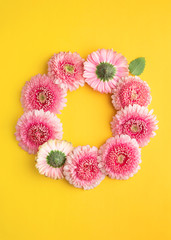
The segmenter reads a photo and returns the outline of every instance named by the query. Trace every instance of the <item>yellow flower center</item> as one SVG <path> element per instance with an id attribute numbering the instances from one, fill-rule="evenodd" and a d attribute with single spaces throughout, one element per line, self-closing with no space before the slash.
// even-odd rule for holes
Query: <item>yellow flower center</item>
<path id="1" fill-rule="evenodd" d="M 131 99 L 134 100 L 137 98 L 137 94 L 135 90 L 133 90 L 131 94 Z"/>
<path id="2" fill-rule="evenodd" d="M 45 103 L 47 98 L 45 93 L 44 92 L 40 92 L 38 96 L 38 98 L 41 103 Z"/>
<path id="3" fill-rule="evenodd" d="M 136 133 L 137 132 L 139 131 L 139 126 L 138 128 L 137 124 L 132 124 L 131 129 L 131 131 Z"/>
<path id="4" fill-rule="evenodd" d="M 121 154 L 118 156 L 118 161 L 119 163 L 123 163 L 125 158 L 125 156 Z"/>
<path id="5" fill-rule="evenodd" d="M 67 73 L 71 73 L 71 75 L 74 71 L 74 66 L 69 64 L 66 64 L 64 67 L 64 68 Z"/>

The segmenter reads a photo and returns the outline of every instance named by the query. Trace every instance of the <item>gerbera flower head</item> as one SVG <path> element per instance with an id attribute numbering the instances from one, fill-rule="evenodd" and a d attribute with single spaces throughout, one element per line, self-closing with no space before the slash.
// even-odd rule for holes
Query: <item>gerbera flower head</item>
<path id="1" fill-rule="evenodd" d="M 112 101 L 112 102 L 116 110 L 119 110 L 124 107 L 130 105 L 137 104 L 141 106 L 145 106 L 145 107 L 149 105 L 151 101 L 150 89 L 148 85 L 145 81 L 142 81 L 139 77 L 135 76 L 136 77 L 131 76 L 120 79 L 117 83 L 116 86 L 113 90 Z"/>
<path id="2" fill-rule="evenodd" d="M 84 76 L 86 80 L 87 83 L 94 89 L 102 93 L 111 93 L 116 84 L 119 79 L 119 78 L 123 77 L 128 76 L 129 71 L 128 70 L 128 64 L 126 58 L 120 54 L 119 54 L 111 49 L 109 50 L 104 49 L 100 49 L 95 52 L 91 53 L 88 57 L 86 62 L 84 64 Z"/>
<path id="3" fill-rule="evenodd" d="M 25 111 L 34 110 L 39 110 L 43 109 L 44 111 L 48 111 L 56 113 L 60 113 L 60 112 L 66 104 L 65 105 L 66 99 L 64 98 L 66 95 L 66 91 L 65 91 L 58 85 L 53 83 L 53 82 L 48 76 L 39 74 L 35 76 L 29 81 L 27 82 L 26 83 L 22 90 L 21 99 L 22 104 Z"/>
<path id="4" fill-rule="evenodd" d="M 121 136 L 116 136 L 108 139 L 105 144 L 100 147 L 99 152 L 98 160 L 99 164 L 99 167 L 103 173 L 114 179 L 128 179 L 128 178 L 133 176 L 140 168 L 139 163 L 140 165 L 141 159 L 141 152 L 138 144 L 135 139 L 131 139 L 128 135 L 119 135 Z"/>
<path id="5" fill-rule="evenodd" d="M 72 90 L 76 90 L 79 86 L 83 86 L 85 81 L 83 77 L 83 65 L 84 59 L 82 59 L 78 53 L 74 52 L 75 53 L 67 52 L 61 52 L 57 54 L 56 54 L 49 60 L 48 65 L 48 74 L 53 80 L 56 84 L 60 84 L 60 86 L 64 89 L 72 91 Z"/>
<path id="6" fill-rule="evenodd" d="M 63 134 L 62 129 L 62 124 L 55 114 L 49 112 L 49 111 L 45 112 L 42 110 L 32 110 L 34 111 L 25 112 L 18 121 L 16 127 L 16 132 L 15 134 L 20 146 L 26 151 L 31 154 L 35 154 L 37 151 L 39 146 L 41 145 L 50 139 L 61 139 Z"/>
<path id="7" fill-rule="evenodd" d="M 149 113 L 148 108 L 135 104 L 124 108 L 117 112 L 117 113 L 113 118 L 113 122 L 112 120 L 111 125 L 113 136 L 118 135 L 124 134 L 128 135 L 132 138 L 136 139 L 140 147 L 147 145 L 150 140 L 150 138 L 155 136 L 156 135 L 154 131 L 158 129 L 156 117 L 152 115 L 153 111 L 152 109 Z"/>
<path id="8" fill-rule="evenodd" d="M 79 146 L 75 148 L 72 152 L 71 151 L 67 157 L 67 159 L 64 168 L 64 175 L 67 181 L 71 184 L 78 188 L 89 189 L 91 189 L 97 186 L 104 179 L 105 175 L 101 173 L 101 172 L 98 166 L 97 157 L 98 150 L 95 146 L 91 148 L 88 144 L 87 146 Z"/>
<path id="9" fill-rule="evenodd" d="M 68 154 L 73 148 L 72 144 L 69 142 L 62 140 L 49 140 L 39 147 L 39 152 L 38 150 L 36 161 L 37 161 L 36 166 L 36 167 L 40 173 L 48 177 L 55 179 L 60 179 L 64 177 L 63 174 L 63 168 Z"/>

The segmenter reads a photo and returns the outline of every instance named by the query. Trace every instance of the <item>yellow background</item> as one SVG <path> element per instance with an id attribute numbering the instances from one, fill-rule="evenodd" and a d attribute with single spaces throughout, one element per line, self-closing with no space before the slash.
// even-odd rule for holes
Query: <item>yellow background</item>
<path id="1" fill-rule="evenodd" d="M 171 21 L 170 17 L 171 5 L 170 0 L 155 1 L 149 0 L 140 1 L 134 0 L 102 0 L 80 0 L 74 1 L 42 0 L 16 1 L 1 0 L 0 9 L 0 36 L 1 98 L 1 130 L 0 187 L 1 191 L 0 204 L 0 240 L 47 239 L 83 240 L 106 239 L 128 240 L 155 239 L 171 239 L 171 179 L 170 128 L 171 109 L 170 105 L 171 69 L 171 38 L 170 29 Z M 20 101 L 20 95 L 23 85 L 34 75 L 47 72 L 47 61 L 55 53 L 62 51 L 76 51 L 85 59 L 89 53 L 100 48 L 112 48 L 126 56 L 129 62 L 138 57 L 144 56 L 147 62 L 145 70 L 141 77 L 150 84 L 153 99 L 149 109 L 154 108 L 154 112 L 159 120 L 159 129 L 155 138 L 151 140 L 150 144 L 142 149 L 142 159 L 141 170 L 132 178 L 127 181 L 118 181 L 107 178 L 95 189 L 88 191 L 77 189 L 70 185 L 64 180 L 57 181 L 46 178 L 38 173 L 35 167 L 34 156 L 30 155 L 19 147 L 14 137 L 15 127 L 18 119 L 23 113 Z M 86 86 L 68 94 L 66 107 L 59 116 L 63 124 L 64 138 L 72 142 L 74 146 L 90 144 L 99 147 L 111 134 L 109 122 L 115 113 L 111 103 L 110 96 L 93 91 L 89 86 Z"/>

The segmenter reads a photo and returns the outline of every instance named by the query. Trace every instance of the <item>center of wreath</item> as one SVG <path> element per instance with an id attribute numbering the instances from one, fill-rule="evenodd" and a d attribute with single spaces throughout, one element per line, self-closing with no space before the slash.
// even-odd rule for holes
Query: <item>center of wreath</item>
<path id="1" fill-rule="evenodd" d="M 99 79 L 103 81 L 108 81 L 112 79 L 113 79 L 113 76 L 114 78 L 116 72 L 116 68 L 111 64 L 107 62 L 101 62 L 100 64 L 96 66 L 96 74 Z"/>
<path id="2" fill-rule="evenodd" d="M 65 163 L 66 159 L 66 157 L 64 153 L 60 151 L 56 150 L 53 151 L 53 150 L 48 154 L 47 159 L 47 163 L 51 166 L 55 168 L 59 168 Z"/>
<path id="3" fill-rule="evenodd" d="M 66 64 L 65 63 L 64 68 L 67 73 L 71 73 L 72 74 L 73 73 L 75 68 L 74 67 L 74 66 L 70 64 Z"/>

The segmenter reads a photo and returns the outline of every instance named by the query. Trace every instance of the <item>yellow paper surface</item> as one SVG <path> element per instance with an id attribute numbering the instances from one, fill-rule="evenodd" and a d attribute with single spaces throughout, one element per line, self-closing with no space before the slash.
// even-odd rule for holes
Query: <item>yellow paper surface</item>
<path id="1" fill-rule="evenodd" d="M 84 0 L 78 1 L 39 0 L 19 1 L 5 0 L 0 3 L 0 35 L 1 99 L 1 118 L 0 187 L 1 191 L 0 204 L 0 240 L 32 240 L 37 239 L 46 240 L 55 239 L 74 240 L 115 239 L 120 240 L 171 239 L 171 164 L 170 145 L 171 89 L 171 21 L 170 16 L 171 4 L 169 0 L 157 1 L 146 0 L 142 1 Z M 47 61 L 55 53 L 62 51 L 76 51 L 85 59 L 89 53 L 99 48 L 112 48 L 116 51 L 121 53 L 130 61 L 138 57 L 146 57 L 146 63 L 145 71 L 140 77 L 150 85 L 153 99 L 149 109 L 153 109 L 159 121 L 159 129 L 156 136 L 147 146 L 142 149 L 142 159 L 141 170 L 132 178 L 126 181 L 118 181 L 107 178 L 95 189 L 88 191 L 77 189 L 70 185 L 64 180 L 56 181 L 45 177 L 39 174 L 35 167 L 34 155 L 30 155 L 19 147 L 14 137 L 15 127 L 18 119 L 23 113 L 20 101 L 20 94 L 25 82 L 38 73 L 47 73 Z M 67 93 L 67 106 L 59 117 L 63 123 L 64 139 L 72 142 L 74 146 L 83 145 L 99 146 L 104 143 L 107 138 L 111 137 L 110 122 L 116 112 L 112 106 L 110 96 L 93 91 L 90 86 L 86 85 L 76 91 Z"/>

